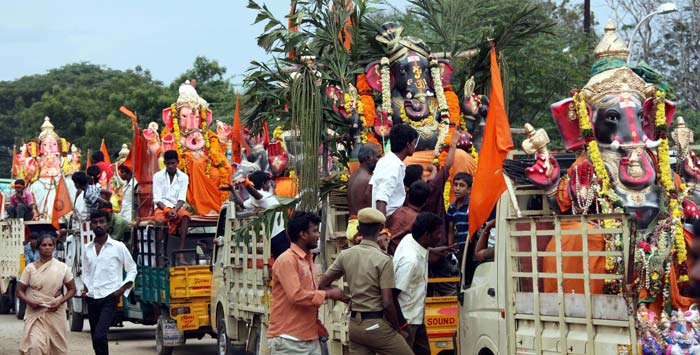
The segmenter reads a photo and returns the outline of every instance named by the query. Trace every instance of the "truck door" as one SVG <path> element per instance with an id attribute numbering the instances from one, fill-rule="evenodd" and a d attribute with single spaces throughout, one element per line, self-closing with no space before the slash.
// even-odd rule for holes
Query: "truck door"
<path id="1" fill-rule="evenodd" d="M 504 298 L 501 294 L 503 287 L 499 279 L 502 267 L 498 264 L 504 262 L 498 257 L 504 253 L 500 242 L 505 224 L 499 222 L 507 211 L 501 211 L 502 206 L 508 205 L 499 201 L 497 209 L 496 240 L 494 259 L 476 262 L 474 256 L 473 250 L 464 254 L 461 266 L 461 279 L 458 297 L 460 302 L 459 325 L 459 352 L 465 354 L 498 354 L 502 337 L 501 330 L 503 319 L 503 308 L 500 304 Z M 469 265 L 477 264 L 472 273 L 468 271 Z M 475 235 L 473 239 L 478 240 L 479 235 Z"/>

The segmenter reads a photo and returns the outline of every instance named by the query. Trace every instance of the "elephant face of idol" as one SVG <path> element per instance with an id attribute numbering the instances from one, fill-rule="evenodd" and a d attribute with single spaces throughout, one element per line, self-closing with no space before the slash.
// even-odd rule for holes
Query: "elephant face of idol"
<path id="1" fill-rule="evenodd" d="M 393 90 L 392 97 L 400 97 L 403 102 L 403 107 L 399 106 L 398 111 L 404 109 L 408 118 L 415 121 L 418 121 L 428 116 L 430 112 L 428 99 L 434 96 L 434 89 L 429 76 L 430 70 L 428 59 L 412 53 L 395 62 L 391 66 L 391 74 L 394 79 L 395 85 Z M 398 108 L 394 108 L 395 113 Z M 399 103 L 393 102 L 394 105 Z"/>
<path id="2" fill-rule="evenodd" d="M 395 123 L 401 121 L 401 112 L 404 111 L 407 118 L 417 122 L 428 117 L 431 113 L 437 115 L 434 83 L 431 76 L 430 62 L 428 58 L 413 51 L 409 51 L 406 55 L 394 61 L 390 66 L 390 86 L 392 102 L 393 118 Z M 368 64 L 365 72 L 369 85 L 376 91 L 382 91 L 381 65 L 379 60 Z M 453 70 L 448 61 L 440 59 L 438 63 L 441 80 L 444 86 L 450 83 Z"/>
<path id="3" fill-rule="evenodd" d="M 643 145 L 649 148 L 653 148 L 657 146 L 656 142 L 652 141 L 646 135 L 644 131 L 645 116 L 642 105 L 642 101 L 637 97 L 630 94 L 624 93 L 617 95 L 610 95 L 601 99 L 598 105 L 593 109 L 594 134 L 597 141 L 603 144 L 610 144 L 613 149 L 628 146 L 639 146 Z"/>

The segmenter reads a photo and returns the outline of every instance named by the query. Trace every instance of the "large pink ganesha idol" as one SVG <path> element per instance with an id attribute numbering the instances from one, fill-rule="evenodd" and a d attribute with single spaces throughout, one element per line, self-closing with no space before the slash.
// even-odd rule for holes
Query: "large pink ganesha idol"
<path id="1" fill-rule="evenodd" d="M 166 127 L 161 134 L 162 151 L 173 149 L 178 151 L 180 156 L 179 169 L 188 174 L 190 178 L 187 197 L 187 201 L 195 210 L 197 214 L 203 214 L 218 213 L 221 205 L 228 197 L 228 192 L 218 190 L 220 186 L 226 186 L 230 183 L 231 167 L 226 158 L 217 135 L 209 129 L 212 119 L 212 111 L 208 109 L 208 103 L 198 95 L 194 87 L 187 81 L 180 86 L 177 101 L 168 108 L 164 109 L 162 117 Z"/>
<path id="2" fill-rule="evenodd" d="M 177 102 L 172 106 L 163 110 L 162 117 L 165 124 L 169 131 L 173 133 L 177 142 L 187 150 L 195 152 L 201 151 L 206 145 L 205 134 L 212 120 L 212 111 L 208 109 L 208 103 L 198 95 L 194 87 L 187 81 L 179 87 L 179 96 Z M 174 115 L 173 108 L 176 112 L 177 120 L 173 119 Z"/>

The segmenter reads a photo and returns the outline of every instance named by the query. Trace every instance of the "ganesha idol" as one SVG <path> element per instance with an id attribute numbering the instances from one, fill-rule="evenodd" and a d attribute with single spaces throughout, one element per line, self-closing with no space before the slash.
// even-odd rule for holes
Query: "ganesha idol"
<path id="1" fill-rule="evenodd" d="M 347 87 L 342 90 L 331 88 L 325 92 L 333 100 L 336 107 L 351 128 L 356 143 L 375 143 L 386 149 L 388 145 L 388 136 L 393 125 L 401 123 L 408 124 L 416 130 L 419 136 L 415 153 L 404 161 L 404 164 L 443 165 L 447 155 L 447 150 L 454 131 L 458 126 L 463 126 L 461 106 L 475 110 L 479 109 L 478 103 L 474 102 L 470 105 L 462 105 L 456 93 L 452 90 L 451 79 L 453 70 L 448 60 L 439 59 L 432 55 L 430 49 L 422 40 L 408 36 L 402 36 L 403 27 L 390 22 L 384 24 L 379 30 L 376 40 L 385 46 L 387 56 L 368 64 L 363 75 L 358 76 L 355 87 Z M 474 172 L 476 165 L 472 156 L 462 150 L 457 150 L 451 172 L 460 171 Z M 373 91 L 381 93 L 381 102 L 374 103 Z M 357 150 L 355 146 L 353 150 L 356 159 Z M 472 146 L 466 145 L 472 152 Z"/>
<path id="2" fill-rule="evenodd" d="M 27 155 L 24 159 L 24 179 L 30 183 L 29 190 L 34 196 L 39 219 L 50 219 L 54 201 L 57 184 L 63 173 L 64 157 L 68 155 L 70 145 L 65 139 L 61 138 L 55 133 L 53 124 L 50 121 L 49 117 L 45 117 L 44 122 L 41 126 L 41 131 L 37 139 L 31 141 L 25 145 L 25 151 Z M 71 179 L 66 179 L 66 185 L 71 196 L 75 193 Z"/>
<path id="3" fill-rule="evenodd" d="M 162 152 L 172 149 L 178 151 L 180 158 L 178 168 L 189 175 L 190 179 L 187 196 L 187 201 L 195 210 L 197 214 L 207 214 L 218 213 L 222 204 L 228 198 L 228 193 L 219 190 L 219 186 L 228 186 L 231 178 L 231 168 L 220 145 L 220 140 L 214 132 L 209 130 L 212 119 L 212 112 L 208 108 L 208 103 L 198 95 L 194 87 L 187 81 L 179 87 L 179 96 L 176 102 L 169 107 L 163 110 L 162 117 L 165 126 L 159 140 L 153 133 L 157 132 L 157 126 L 150 125 L 143 133 L 150 152 Z"/>
<path id="4" fill-rule="evenodd" d="M 658 315 L 662 308 L 687 309 L 694 301 L 687 296 L 688 286 L 686 240 L 691 240 L 689 232 L 684 230 L 683 224 L 697 217 L 697 207 L 691 199 L 686 197 L 686 186 L 671 168 L 669 152 L 669 138 L 673 137 L 686 154 L 690 168 L 685 176 L 687 183 L 697 161 L 686 149 L 692 137 L 680 121 L 676 130 L 668 132 L 674 116 L 675 104 L 665 99 L 665 92 L 643 78 L 650 77 L 637 68 L 630 68 L 626 62 L 629 51 L 623 42 L 616 36 L 614 23 L 608 21 L 603 38 L 596 48 L 593 75 L 585 86 L 572 97 L 553 104 L 551 110 L 567 149 L 579 152 L 578 158 L 563 177 L 556 159 L 546 149 L 547 139 L 526 140 L 525 150 L 536 155 L 533 165 L 506 160 L 504 169 L 513 177 L 524 177 L 531 183 L 545 190 L 552 206 L 556 206 L 561 213 L 587 214 L 594 213 L 625 212 L 635 217 L 639 236 L 635 242 L 635 269 L 640 300 Z M 595 267 L 605 268 L 604 273 L 624 267 L 620 258 L 607 257 L 605 262 Z M 605 250 L 616 250 L 620 247 L 619 236 L 607 236 L 600 243 Z M 623 289 L 619 281 L 605 280 L 604 293 L 619 293 Z M 531 128 L 532 138 L 537 136 Z M 522 169 L 517 176 L 518 165 Z"/>

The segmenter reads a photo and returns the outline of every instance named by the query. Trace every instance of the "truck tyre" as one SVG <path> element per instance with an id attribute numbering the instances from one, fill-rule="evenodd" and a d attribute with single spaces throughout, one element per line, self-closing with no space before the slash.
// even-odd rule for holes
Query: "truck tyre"
<path id="1" fill-rule="evenodd" d="M 73 302 L 68 300 L 68 315 L 71 332 L 81 332 L 83 328 L 84 322 L 82 313 L 74 311 Z"/>
<path id="2" fill-rule="evenodd" d="M 164 345 L 163 323 L 163 319 L 161 315 L 158 319 L 156 326 L 156 351 L 158 355 L 172 355 L 174 347 Z"/>
<path id="3" fill-rule="evenodd" d="M 217 328 L 218 332 L 217 337 L 218 355 L 245 355 L 245 345 L 234 345 L 229 338 L 227 333 L 225 321 L 221 315 L 219 314 L 217 321 Z"/>

